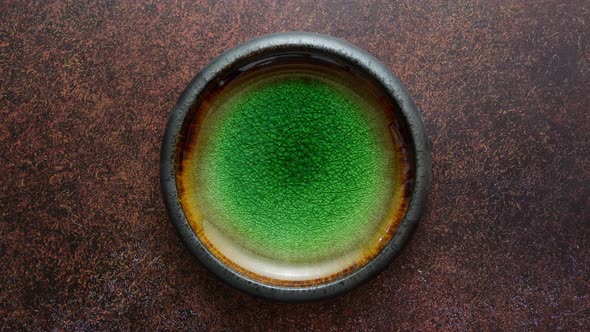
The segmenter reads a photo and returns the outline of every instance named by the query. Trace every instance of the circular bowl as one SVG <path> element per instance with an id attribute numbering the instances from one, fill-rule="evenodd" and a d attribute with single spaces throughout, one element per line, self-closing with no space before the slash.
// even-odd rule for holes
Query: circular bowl
<path id="1" fill-rule="evenodd" d="M 351 289 L 383 269 L 405 244 L 425 207 L 431 179 L 430 148 L 420 115 L 408 92 L 394 75 L 372 55 L 343 40 L 313 33 L 290 32 L 267 35 L 243 43 L 225 52 L 210 63 L 189 83 L 169 118 L 162 144 L 160 164 L 160 181 L 167 212 L 185 244 L 198 259 L 221 279 L 250 294 L 281 301 L 306 301 L 327 298 Z"/>

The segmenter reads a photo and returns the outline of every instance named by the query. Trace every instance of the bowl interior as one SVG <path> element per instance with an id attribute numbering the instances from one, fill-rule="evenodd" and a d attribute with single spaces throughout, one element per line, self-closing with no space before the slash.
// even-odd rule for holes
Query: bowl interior
<path id="1" fill-rule="evenodd" d="M 230 66 L 213 77 L 188 107 L 176 143 L 174 159 L 174 174 L 181 208 L 191 229 L 205 249 L 222 264 L 242 276 L 265 285 L 288 287 L 306 287 L 327 284 L 351 275 L 366 265 L 380 253 L 396 233 L 407 212 L 416 172 L 413 139 L 402 110 L 384 87 L 368 73 L 345 58 L 328 52 L 294 47 L 257 53 Z"/>

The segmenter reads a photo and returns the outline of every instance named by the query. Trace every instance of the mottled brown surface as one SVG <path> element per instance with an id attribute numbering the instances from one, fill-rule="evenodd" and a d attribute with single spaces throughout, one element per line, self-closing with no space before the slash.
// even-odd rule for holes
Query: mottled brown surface
<path id="1" fill-rule="evenodd" d="M 0 1 L 0 130 L 2 175 L 0 181 L 0 329 L 137 330 L 154 329 L 240 330 L 245 329 L 384 330 L 558 329 L 581 330 L 590 328 L 590 6 L 587 1 L 492 2 L 454 4 L 411 0 L 392 4 L 361 1 L 306 3 L 213 1 L 190 4 L 113 1 L 88 4 L 79 1 L 54 2 Z M 165 213 L 158 185 L 159 148 L 167 116 L 185 85 L 213 56 L 255 35 L 286 30 L 316 31 L 344 38 L 375 54 L 401 78 L 415 98 L 433 143 L 433 185 L 429 208 L 409 245 L 383 273 L 342 297 L 311 304 L 284 304 L 253 298 L 225 285 L 198 263 L 182 245 Z"/>

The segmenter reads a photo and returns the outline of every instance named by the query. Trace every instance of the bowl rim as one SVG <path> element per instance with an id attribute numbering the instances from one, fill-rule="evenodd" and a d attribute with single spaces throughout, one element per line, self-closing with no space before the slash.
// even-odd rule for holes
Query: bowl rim
<path id="1" fill-rule="evenodd" d="M 294 302 L 317 300 L 335 296 L 350 290 L 381 271 L 400 251 L 409 238 L 426 206 L 431 180 L 431 149 L 420 114 L 409 93 L 396 76 L 376 58 L 364 50 L 344 40 L 330 36 L 306 32 L 282 32 L 258 37 L 242 43 L 224 52 L 215 58 L 194 77 L 182 93 L 168 119 L 162 142 L 160 158 L 160 185 L 168 215 L 182 240 L 194 256 L 212 272 L 231 285 L 249 294 L 279 301 Z M 400 120 L 406 123 L 413 143 L 415 158 L 415 178 L 413 190 L 408 198 L 409 202 L 406 213 L 396 233 L 382 251 L 364 266 L 349 274 L 328 283 L 306 287 L 294 287 L 269 285 L 248 278 L 231 269 L 220 261 L 206 249 L 190 226 L 178 198 L 175 171 L 176 144 L 186 116 L 199 95 L 207 85 L 235 64 L 261 54 L 298 48 L 329 54 L 343 59 L 362 70 L 383 87 L 385 93 L 397 103 L 401 112 Z"/>

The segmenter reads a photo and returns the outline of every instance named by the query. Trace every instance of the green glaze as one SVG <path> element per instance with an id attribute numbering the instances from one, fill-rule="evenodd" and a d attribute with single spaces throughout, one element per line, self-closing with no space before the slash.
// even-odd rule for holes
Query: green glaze
<path id="1" fill-rule="evenodd" d="M 392 175 L 392 153 L 390 147 L 383 145 L 384 129 L 375 129 L 383 125 L 375 103 L 368 103 L 352 89 L 334 79 L 307 74 L 275 75 L 252 82 L 216 102 L 204 121 L 199 153 L 192 173 L 200 187 L 198 196 L 205 212 L 205 218 L 245 249 L 269 259 L 287 262 L 303 262 L 323 260 L 366 245 L 375 235 L 391 199 Z"/>

